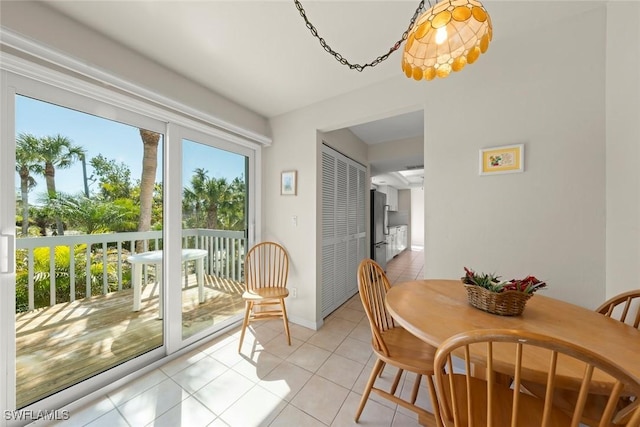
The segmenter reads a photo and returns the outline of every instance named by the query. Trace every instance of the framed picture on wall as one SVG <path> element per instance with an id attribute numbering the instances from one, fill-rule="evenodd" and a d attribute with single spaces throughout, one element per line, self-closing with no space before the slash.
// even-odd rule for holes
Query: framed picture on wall
<path id="1" fill-rule="evenodd" d="M 524 144 L 512 145 L 480 149 L 479 164 L 479 171 L 480 175 L 487 175 L 511 173 L 524 172 Z"/>
<path id="2" fill-rule="evenodd" d="M 297 195 L 297 171 L 293 170 L 291 171 L 285 171 L 281 173 L 281 195 Z"/>

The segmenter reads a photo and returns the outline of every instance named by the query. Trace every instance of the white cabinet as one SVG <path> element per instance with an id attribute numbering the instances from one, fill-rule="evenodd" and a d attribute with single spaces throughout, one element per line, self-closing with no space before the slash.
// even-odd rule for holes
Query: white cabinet
<path id="1" fill-rule="evenodd" d="M 396 254 L 396 249 L 397 231 L 396 227 L 389 227 L 389 234 L 386 238 L 386 244 L 387 242 L 386 251 L 387 255 L 386 257 L 387 261 L 391 260 Z"/>
<path id="2" fill-rule="evenodd" d="M 387 203 L 389 206 L 389 210 L 392 211 L 397 211 L 398 209 L 398 191 L 396 188 L 392 187 L 388 187 L 387 198 Z"/>
<path id="3" fill-rule="evenodd" d="M 402 225 L 400 226 L 395 226 L 389 227 L 389 234 L 387 237 L 387 261 L 391 260 L 392 258 L 396 256 L 408 247 L 408 225 Z"/>
<path id="4" fill-rule="evenodd" d="M 398 243 L 398 253 L 402 252 L 403 250 L 407 249 L 408 245 L 408 226 L 404 225 L 398 227 L 397 237 Z"/>

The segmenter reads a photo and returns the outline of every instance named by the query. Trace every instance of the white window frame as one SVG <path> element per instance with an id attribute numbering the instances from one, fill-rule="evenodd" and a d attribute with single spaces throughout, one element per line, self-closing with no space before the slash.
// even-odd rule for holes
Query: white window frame
<path id="1" fill-rule="evenodd" d="M 246 147 L 242 147 L 215 136 L 176 124 L 170 123 L 168 129 L 173 144 L 169 144 L 167 156 L 178 159 L 181 167 L 182 153 L 182 143 L 184 139 L 238 154 L 247 157 L 249 162 L 247 182 L 248 205 L 249 209 L 247 245 L 251 247 L 255 241 L 253 233 L 255 229 L 255 223 L 250 213 L 254 207 L 256 198 L 255 194 L 256 182 L 255 173 L 251 173 L 256 169 L 256 152 Z M 204 338 L 211 333 L 209 328 L 194 334 L 186 339 L 182 340 L 182 297 L 180 288 L 173 287 L 165 290 L 167 296 L 165 300 L 169 306 L 165 309 L 171 320 L 167 326 L 169 330 L 168 336 L 168 355 L 186 346 L 192 344 Z M 171 203 L 165 206 L 165 213 L 171 219 L 175 219 L 172 224 L 176 223 L 179 225 L 165 230 L 165 237 L 172 241 L 181 241 L 182 205 L 177 203 Z M 183 185 L 182 180 L 182 168 L 173 167 L 168 173 L 174 176 L 170 179 L 164 179 L 168 186 L 166 193 L 169 200 L 182 200 Z M 164 283 L 180 283 L 180 268 L 169 269 L 167 263 L 171 260 L 180 260 L 179 246 L 171 245 L 169 255 L 164 257 L 165 269 L 169 275 Z M 222 328 L 236 322 L 235 317 L 220 324 Z"/>
<path id="2" fill-rule="evenodd" d="M 130 84 L 111 89 L 99 84 L 104 78 L 106 72 L 95 70 L 95 83 L 85 78 L 79 78 L 72 72 L 61 72 L 4 52 L 0 52 L 0 194 L 15 194 L 14 182 L 15 140 L 15 95 L 19 94 L 91 114 L 155 131 L 165 135 L 163 151 L 165 158 L 163 163 L 166 200 L 181 193 L 181 175 L 170 165 L 181 161 L 181 152 L 177 153 L 176 160 L 168 161 L 169 156 L 176 156 L 175 147 L 181 148 L 181 139 L 176 142 L 172 133 L 180 129 L 198 133 L 234 147 L 232 151 L 252 152 L 247 189 L 250 196 L 249 219 L 249 246 L 260 238 L 261 194 L 257 179 L 261 173 L 261 149 L 263 143 L 271 143 L 267 137 L 251 140 L 222 130 L 210 123 L 203 122 L 202 117 L 190 118 L 189 112 L 176 112 L 175 108 L 145 101 L 142 92 L 137 98 Z M 173 322 L 165 322 L 164 346 L 28 406 L 26 410 L 58 409 L 75 402 L 86 401 L 102 394 L 105 387 L 113 388 L 142 371 L 156 365 L 169 355 L 178 353 L 201 337 L 200 333 L 192 339 L 181 341 L 181 328 L 168 325 Z M 0 345 L 8 350 L 0 352 L 0 414 L 15 409 L 15 308 L 6 303 L 0 303 Z M 14 268 L 12 272 L 0 274 L 0 301 L 14 301 L 15 289 L 15 252 L 7 250 L 9 262 Z M 15 234 L 13 203 L 0 203 L 0 234 Z M 165 208 L 164 231 L 170 245 L 170 230 L 181 230 L 180 206 Z M 164 267 L 168 275 L 180 275 L 180 267 L 171 269 L 167 263 Z M 19 424 L 6 420 L 1 416 L 0 426 Z M 0 238 L 0 251 L 6 249 L 4 239 Z M 84 77 L 91 73 L 83 70 Z"/>

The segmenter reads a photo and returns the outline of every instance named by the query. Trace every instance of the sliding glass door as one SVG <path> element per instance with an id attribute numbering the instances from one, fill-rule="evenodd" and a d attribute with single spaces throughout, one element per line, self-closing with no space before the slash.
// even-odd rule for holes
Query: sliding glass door
<path id="1" fill-rule="evenodd" d="M 241 318 L 244 257 L 253 240 L 256 207 L 255 176 L 257 149 L 248 143 L 197 123 L 193 128 L 161 119 L 162 111 L 153 109 L 153 118 L 141 113 L 145 105 L 130 106 L 120 98 L 111 104 L 108 96 L 87 96 L 3 71 L 2 140 L 0 146 L 0 279 L 0 399 L 8 409 L 39 409 L 59 407 L 229 326 Z"/>
<path id="2" fill-rule="evenodd" d="M 161 265 L 133 263 L 138 254 L 162 249 L 163 235 L 162 171 L 164 136 L 158 127 L 153 130 L 78 111 L 47 101 L 15 94 L 15 222 L 15 330 L 16 406 L 20 408 L 163 345 L 163 325 L 159 315 Z"/>
<path id="3" fill-rule="evenodd" d="M 179 285 L 181 292 L 179 300 L 181 304 L 181 338 L 186 343 L 219 329 L 238 319 L 245 307 L 242 299 L 243 285 L 244 259 L 248 243 L 248 217 L 250 203 L 249 176 L 250 165 L 253 161 L 253 151 L 212 136 L 181 128 L 176 133 L 180 135 L 182 165 L 181 170 L 182 276 Z"/>

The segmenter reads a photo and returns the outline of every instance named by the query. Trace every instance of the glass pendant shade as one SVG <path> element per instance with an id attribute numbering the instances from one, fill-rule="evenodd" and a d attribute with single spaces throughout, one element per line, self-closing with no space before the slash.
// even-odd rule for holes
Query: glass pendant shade
<path id="1" fill-rule="evenodd" d="M 406 76 L 419 80 L 424 79 L 431 80 L 437 77 L 445 78 L 453 71 L 460 71 L 467 64 L 471 64 L 477 60 L 481 53 L 485 53 L 492 38 L 492 26 L 490 17 L 483 5 L 478 0 L 443 0 L 428 10 L 420 16 L 408 35 L 404 48 L 402 68 Z"/>

